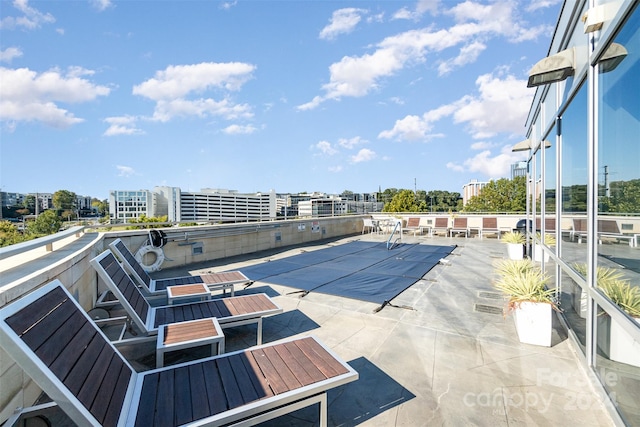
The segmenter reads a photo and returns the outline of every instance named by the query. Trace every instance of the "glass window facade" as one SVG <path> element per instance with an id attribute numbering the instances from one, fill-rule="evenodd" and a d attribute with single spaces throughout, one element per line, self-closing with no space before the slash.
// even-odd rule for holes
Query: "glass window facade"
<path id="1" fill-rule="evenodd" d="M 610 17 L 598 33 L 584 33 L 584 25 L 579 19 L 588 10 L 579 10 L 574 2 L 565 1 L 551 50 L 575 49 L 575 74 L 564 81 L 550 84 L 532 107 L 529 122 L 529 134 L 534 146 L 544 147 L 547 140 L 551 146 L 530 152 L 531 179 L 529 216 L 536 218 L 536 230 L 554 231 L 557 246 L 541 245 L 545 251 L 558 257 L 543 265 L 558 286 L 562 316 L 569 327 L 568 335 L 583 353 L 585 365 L 594 372 L 601 388 L 622 422 L 629 425 L 640 425 L 640 292 L 640 9 L 637 2 L 608 2 Z M 540 129 L 550 129 L 542 139 Z"/>

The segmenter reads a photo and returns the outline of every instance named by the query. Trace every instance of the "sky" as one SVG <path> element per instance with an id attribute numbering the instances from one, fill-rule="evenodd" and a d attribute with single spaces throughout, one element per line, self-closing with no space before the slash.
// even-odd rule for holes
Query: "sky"
<path id="1" fill-rule="evenodd" d="M 510 177 L 510 165 L 527 155 L 510 151 L 512 146 L 526 137 L 525 123 L 535 90 L 525 86 L 530 68 L 547 54 L 562 0 L 292 1 L 107 0 L 63 1 L 0 0 L 0 190 L 23 193 L 67 191 L 104 200 L 111 190 L 151 190 L 156 186 L 173 186 L 189 192 L 209 188 L 236 190 L 241 193 L 278 192 L 370 193 L 389 188 L 462 192 L 464 183 Z"/>

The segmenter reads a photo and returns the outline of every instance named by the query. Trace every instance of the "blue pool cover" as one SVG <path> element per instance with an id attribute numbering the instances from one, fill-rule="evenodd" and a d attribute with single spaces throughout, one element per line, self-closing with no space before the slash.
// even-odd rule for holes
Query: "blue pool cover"
<path id="1" fill-rule="evenodd" d="M 346 297 L 376 303 L 383 305 L 390 301 L 429 272 L 441 259 L 449 255 L 456 246 L 442 246 L 414 244 L 400 244 L 389 250 L 385 243 L 356 241 L 324 249 L 302 253 L 285 259 L 266 262 L 248 267 L 242 268 L 242 272 L 251 280 L 287 286 L 308 292 L 315 292 Z"/>

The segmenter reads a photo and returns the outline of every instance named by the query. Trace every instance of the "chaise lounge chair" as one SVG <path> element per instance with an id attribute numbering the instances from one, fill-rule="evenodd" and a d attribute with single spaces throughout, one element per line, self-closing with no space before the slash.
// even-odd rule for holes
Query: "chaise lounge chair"
<path id="1" fill-rule="evenodd" d="M 122 262 L 128 273 L 151 295 L 166 295 L 168 287 L 176 286 L 180 285 L 204 283 L 210 291 L 221 289 L 224 293 L 229 288 L 232 297 L 234 294 L 234 284 L 248 283 L 252 282 L 241 271 L 234 271 L 219 273 L 209 273 L 201 275 L 170 278 L 157 280 L 151 278 L 147 272 L 140 264 L 122 241 L 118 238 L 109 244 L 110 248 Z"/>
<path id="2" fill-rule="evenodd" d="M 456 217 L 453 222 L 453 226 L 449 230 L 449 234 L 451 238 L 455 234 L 459 234 L 464 233 L 466 239 L 467 237 L 468 239 L 470 231 L 468 225 L 468 218 L 464 217 Z"/>
<path id="3" fill-rule="evenodd" d="M 445 235 L 448 235 L 449 231 L 449 219 L 446 217 L 436 217 L 435 220 L 434 226 L 430 229 L 431 236 L 439 234 L 440 232 L 444 232 Z"/>
<path id="4" fill-rule="evenodd" d="M 138 373 L 105 337 L 60 282 L 56 280 L 0 309 L 0 345 L 77 426 L 131 426 L 224 425 L 237 422 L 241 425 L 253 425 L 316 403 L 320 403 L 320 425 L 327 426 L 327 391 L 357 379 L 359 374 L 313 337 L 298 338 L 163 368 Z"/>
<path id="5" fill-rule="evenodd" d="M 138 328 L 150 335 L 156 334 L 160 325 L 182 322 L 206 318 L 215 317 L 222 329 L 242 325 L 256 323 L 258 328 L 257 344 L 262 344 L 262 321 L 265 316 L 280 313 L 284 310 L 278 306 L 264 293 L 215 299 L 207 301 L 156 307 L 152 307 L 140 290 L 118 262 L 112 252 L 107 250 L 90 261 L 99 275 L 116 297 Z"/>

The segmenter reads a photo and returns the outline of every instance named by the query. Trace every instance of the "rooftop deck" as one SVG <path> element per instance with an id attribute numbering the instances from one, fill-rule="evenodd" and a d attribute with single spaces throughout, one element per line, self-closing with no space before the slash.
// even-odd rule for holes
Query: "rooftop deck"
<path id="1" fill-rule="evenodd" d="M 403 242 L 436 245 L 459 245 L 447 258 L 450 262 L 446 265 L 438 265 L 379 312 L 377 304 L 312 292 L 303 297 L 292 288 L 257 281 L 246 289 L 236 289 L 236 295 L 265 292 L 284 309 L 284 313 L 266 318 L 263 324 L 263 342 L 267 343 L 296 336 L 314 335 L 358 371 L 360 380 L 329 392 L 329 426 L 448 425 L 573 425 L 600 426 L 615 425 L 603 405 L 610 404 L 589 378 L 572 342 L 559 324 L 554 325 L 553 346 L 549 348 L 526 345 L 519 343 L 513 320 L 502 315 L 503 302 L 492 287 L 493 261 L 506 257 L 506 247 L 495 238 L 433 237 L 409 234 L 403 235 Z M 239 256 L 164 270 L 153 274 L 155 278 L 229 270 L 240 270 L 247 266 L 355 240 L 385 241 L 389 235 L 371 233 L 305 246 Z M 226 329 L 225 351 L 244 349 L 255 344 L 255 325 Z M 310 426 L 317 424 L 317 411 L 312 407 L 272 421 L 268 425 Z M 156 366 L 151 346 L 150 355 L 133 360 L 136 369 L 150 369 Z M 66 425 L 65 417 L 61 416 L 58 425 Z"/>
<path id="2" fill-rule="evenodd" d="M 403 236 L 403 242 L 442 245 L 459 244 L 449 257 L 450 265 L 438 265 L 381 311 L 375 313 L 376 304 L 312 292 L 304 297 L 287 287 L 258 282 L 242 292 L 268 292 L 284 309 L 284 313 L 265 319 L 262 340 L 269 342 L 292 336 L 314 334 L 359 372 L 360 379 L 329 394 L 329 424 L 370 426 L 447 424 L 452 425 L 574 425 L 597 426 L 614 425 L 603 406 L 603 398 L 592 386 L 562 328 L 556 324 L 553 347 L 549 348 L 532 346 L 519 343 L 513 320 L 501 314 L 502 300 L 497 298 L 491 285 L 493 260 L 507 256 L 505 246 L 495 239 L 433 238 L 422 236 Z M 293 249 L 260 257 L 245 256 L 228 260 L 226 264 L 193 265 L 186 269 L 162 270 L 157 277 L 235 269 L 324 247 L 318 246 Z M 255 331 L 251 326 L 225 330 L 228 351 L 249 347 L 255 340 Z M 314 410 L 303 411 L 278 419 L 271 425 L 314 425 L 318 416 Z M 366 234 L 330 243 L 331 245 L 359 239 L 384 241 L 389 235 Z"/>

